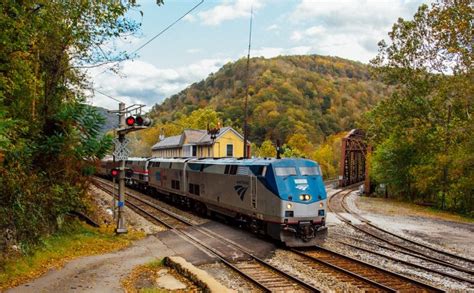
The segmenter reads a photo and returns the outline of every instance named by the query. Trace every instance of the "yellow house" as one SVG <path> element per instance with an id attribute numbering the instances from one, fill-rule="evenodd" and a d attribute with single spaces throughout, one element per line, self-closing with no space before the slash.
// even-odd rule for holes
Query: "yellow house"
<path id="1" fill-rule="evenodd" d="M 214 140 L 213 141 L 206 130 L 202 130 L 186 129 L 182 134 L 175 136 L 167 137 L 152 146 L 152 156 L 155 157 L 217 157 L 243 157 L 243 136 L 231 127 L 222 127 Z M 247 147 L 249 151 L 250 144 L 247 141 Z"/>

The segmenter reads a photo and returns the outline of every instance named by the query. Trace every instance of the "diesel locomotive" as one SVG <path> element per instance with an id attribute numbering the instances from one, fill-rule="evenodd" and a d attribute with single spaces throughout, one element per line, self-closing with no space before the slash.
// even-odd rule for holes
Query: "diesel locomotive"
<path id="1" fill-rule="evenodd" d="M 128 184 L 155 195 L 167 197 L 173 201 L 186 206 L 202 214 L 229 218 L 256 233 L 267 235 L 290 246 L 311 246 L 326 232 L 325 220 L 326 216 L 326 193 L 319 164 L 311 160 L 290 158 L 280 159 L 267 159 L 205 158 L 201 159 L 191 158 L 130 158 L 125 165 L 131 171 L 126 179 Z M 100 172 L 108 172 L 107 167 L 103 167 Z M 107 166 L 107 161 L 103 161 L 103 166 Z"/>

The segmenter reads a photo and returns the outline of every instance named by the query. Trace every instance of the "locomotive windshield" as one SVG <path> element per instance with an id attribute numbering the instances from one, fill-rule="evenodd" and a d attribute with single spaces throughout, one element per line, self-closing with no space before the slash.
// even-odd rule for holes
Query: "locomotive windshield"
<path id="1" fill-rule="evenodd" d="M 276 166 L 275 171 L 276 176 L 286 176 L 297 175 L 295 167 L 277 167 Z"/>
<path id="2" fill-rule="evenodd" d="M 303 176 L 308 176 L 321 175 L 321 173 L 319 167 L 299 167 L 300 174 Z"/>

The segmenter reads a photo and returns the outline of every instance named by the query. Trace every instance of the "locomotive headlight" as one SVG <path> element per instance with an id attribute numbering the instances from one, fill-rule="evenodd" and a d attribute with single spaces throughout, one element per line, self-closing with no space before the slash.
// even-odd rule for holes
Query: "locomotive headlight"
<path id="1" fill-rule="evenodd" d="M 288 203 L 287 206 L 288 209 L 291 209 L 292 208 L 292 204 L 290 203 Z"/>
<path id="2" fill-rule="evenodd" d="M 301 201 L 305 200 L 305 196 L 304 195 L 301 195 L 299 196 L 300 200 L 303 200 Z"/>
<path id="3" fill-rule="evenodd" d="M 309 201 L 311 197 L 309 194 L 306 194 L 304 197 L 305 200 Z"/>
<path id="4" fill-rule="evenodd" d="M 323 202 L 320 202 L 319 206 L 321 207 L 319 208 L 323 208 L 324 204 Z"/>

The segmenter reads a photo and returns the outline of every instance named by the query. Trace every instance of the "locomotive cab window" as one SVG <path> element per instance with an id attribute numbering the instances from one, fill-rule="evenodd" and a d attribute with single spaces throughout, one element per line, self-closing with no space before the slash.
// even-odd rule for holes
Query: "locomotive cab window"
<path id="1" fill-rule="evenodd" d="M 150 164 L 150 168 L 154 167 L 155 168 L 159 167 L 160 166 L 160 162 L 151 162 Z"/>
<path id="2" fill-rule="evenodd" d="M 320 171 L 318 167 L 299 167 L 299 170 L 302 176 L 308 176 L 321 175 Z"/>
<path id="3" fill-rule="evenodd" d="M 169 168 L 171 164 L 171 162 L 161 162 L 160 164 L 160 168 Z"/>
<path id="4" fill-rule="evenodd" d="M 202 164 L 188 163 L 186 166 L 186 170 L 189 171 L 196 172 L 200 172 L 202 168 Z"/>
<path id="5" fill-rule="evenodd" d="M 225 170 L 225 174 L 234 175 L 238 174 L 237 173 L 238 166 L 236 165 L 226 165 Z"/>
<path id="6" fill-rule="evenodd" d="M 275 171 L 276 176 L 288 176 L 297 175 L 295 167 L 277 167 L 276 166 Z"/>
<path id="7" fill-rule="evenodd" d="M 209 165 L 205 164 L 203 168 L 203 172 L 207 173 L 218 174 L 224 174 L 225 172 L 226 165 L 217 165 L 219 164 L 213 165 Z"/>

